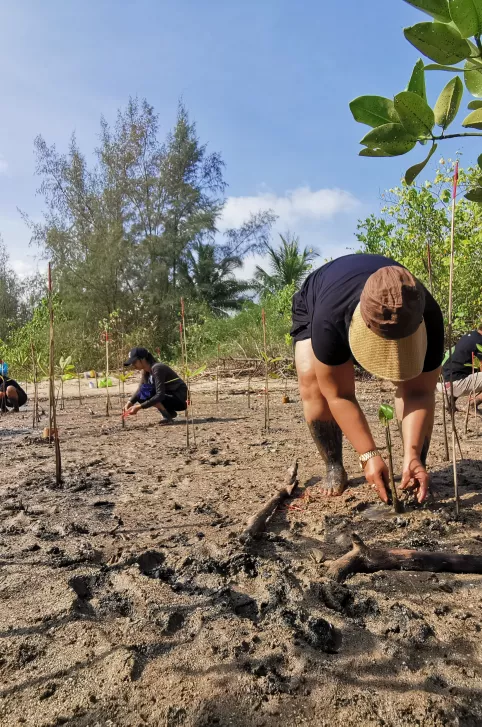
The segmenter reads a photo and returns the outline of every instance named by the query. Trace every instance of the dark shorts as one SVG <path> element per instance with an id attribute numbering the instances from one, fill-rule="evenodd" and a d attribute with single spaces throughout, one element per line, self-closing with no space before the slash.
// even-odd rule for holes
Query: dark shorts
<path id="1" fill-rule="evenodd" d="M 166 394 L 164 399 L 162 403 L 166 410 L 171 414 L 173 414 L 179 411 L 185 411 L 187 408 L 187 391 L 186 393 L 186 399 L 184 399 L 179 396 L 175 394 L 170 395 Z"/>
<path id="2" fill-rule="evenodd" d="M 290 334 L 293 339 L 294 343 L 304 340 L 311 339 L 311 318 L 306 305 L 305 299 L 300 290 L 293 296 L 292 303 L 292 326 L 290 332 Z"/>
<path id="3" fill-rule="evenodd" d="M 27 402 L 27 395 L 23 389 L 21 390 L 17 390 L 18 400 L 18 404 L 14 402 L 13 402 L 7 397 L 4 399 L 6 407 L 11 408 L 13 408 L 18 405 L 19 407 L 24 406 Z"/>

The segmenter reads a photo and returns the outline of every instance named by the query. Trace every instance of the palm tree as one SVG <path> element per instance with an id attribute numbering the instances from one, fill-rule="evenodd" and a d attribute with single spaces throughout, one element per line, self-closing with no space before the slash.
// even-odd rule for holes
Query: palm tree
<path id="1" fill-rule="evenodd" d="M 199 242 L 193 244 L 185 256 L 179 270 L 181 284 L 192 297 L 202 300 L 207 304 L 213 314 L 217 316 L 226 316 L 229 311 L 235 311 L 241 308 L 247 297 L 242 295 L 252 288 L 250 283 L 235 278 L 235 271 L 243 266 L 242 259 L 234 255 L 219 257 L 219 252 L 215 245 Z"/>
<path id="2" fill-rule="evenodd" d="M 266 246 L 270 267 L 270 273 L 258 266 L 256 268 L 253 286 L 260 294 L 274 293 L 289 285 L 293 285 L 298 288 L 306 275 L 311 269 L 311 263 L 317 255 L 316 251 L 306 248 L 301 251 L 299 238 L 288 233 L 285 237 L 280 234 L 281 244 L 278 250 L 269 245 Z"/>

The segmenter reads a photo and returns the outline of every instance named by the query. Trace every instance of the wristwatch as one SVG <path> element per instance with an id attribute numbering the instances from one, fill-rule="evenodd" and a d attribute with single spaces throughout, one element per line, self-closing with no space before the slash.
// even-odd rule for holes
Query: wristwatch
<path id="1" fill-rule="evenodd" d="M 359 456 L 360 467 L 362 471 L 363 470 L 365 465 L 368 460 L 372 458 L 377 456 L 381 456 L 379 451 L 378 449 L 374 449 L 367 452 Z"/>

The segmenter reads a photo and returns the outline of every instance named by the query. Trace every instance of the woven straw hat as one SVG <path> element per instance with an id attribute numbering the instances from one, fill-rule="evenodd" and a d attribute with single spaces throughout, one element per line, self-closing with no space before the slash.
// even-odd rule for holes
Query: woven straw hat
<path id="1" fill-rule="evenodd" d="M 404 268 L 396 266 L 388 266 L 380 269 L 367 280 L 358 305 L 353 315 L 349 332 L 350 347 L 355 358 L 363 368 L 377 377 L 394 381 L 403 381 L 415 378 L 422 372 L 427 348 L 427 337 L 423 314 L 425 303 L 425 294 L 423 286 Z"/>

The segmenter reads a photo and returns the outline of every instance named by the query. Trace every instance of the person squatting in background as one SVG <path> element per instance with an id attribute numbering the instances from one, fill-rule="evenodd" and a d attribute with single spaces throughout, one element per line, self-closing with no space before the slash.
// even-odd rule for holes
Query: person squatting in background
<path id="1" fill-rule="evenodd" d="M 15 412 L 19 412 L 19 407 L 24 406 L 27 402 L 28 398 L 26 393 L 16 380 L 8 377 L 8 364 L 2 361 L 0 364 L 0 411 L 4 413 L 12 409 Z"/>
<path id="2" fill-rule="evenodd" d="M 453 399 L 452 404 L 456 409 L 456 402 L 458 398 L 468 396 L 472 402 L 474 392 L 477 407 L 482 401 L 482 372 L 475 366 L 474 374 L 472 374 L 472 353 L 477 359 L 482 359 L 482 351 L 476 347 L 482 345 L 482 325 L 478 330 L 474 330 L 462 336 L 453 349 L 451 361 L 447 360 L 443 366 L 442 373 L 448 401 L 450 402 L 450 379 L 452 373 L 453 389 Z M 442 385 L 440 382 L 437 386 L 438 391 L 442 392 Z"/>
<path id="3" fill-rule="evenodd" d="M 335 259 L 309 275 L 299 292 L 293 297 L 291 334 L 295 342 L 295 360 L 305 418 L 313 438 L 326 465 L 326 477 L 322 485 L 327 495 L 342 495 L 348 480 L 342 457 L 342 438 L 344 433 L 357 452 L 367 481 L 377 490 L 380 498 L 387 503 L 388 471 L 356 397 L 354 367 L 355 362 L 372 374 L 396 384 L 395 405 L 403 436 L 404 453 L 402 488 L 414 488 L 419 502 L 426 500 L 429 483 L 426 461 L 434 420 L 435 390 L 443 357 L 444 341 L 443 317 L 439 306 L 424 286 L 396 261 L 378 255 L 354 254 Z"/>
<path id="4" fill-rule="evenodd" d="M 185 411 L 187 407 L 187 386 L 174 370 L 164 363 L 157 362 L 153 355 L 146 349 L 141 347 L 135 347 L 130 351 L 129 358 L 124 364 L 125 367 L 133 366 L 137 370 L 142 372 L 141 384 L 126 405 L 123 411 L 128 415 L 136 415 L 140 410 L 155 407 L 161 412 L 163 419 L 160 424 L 170 424 L 180 411 Z"/>

